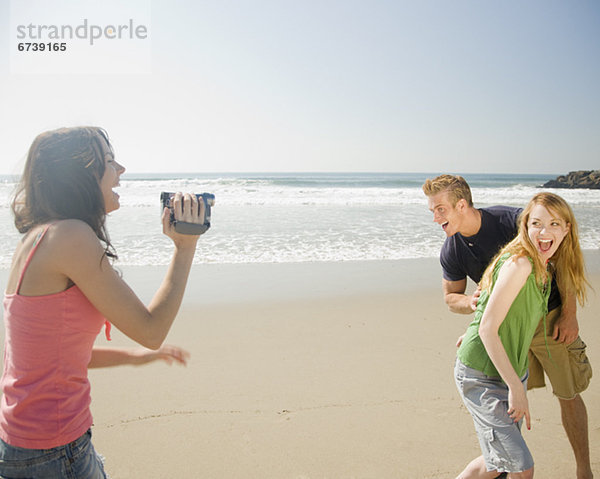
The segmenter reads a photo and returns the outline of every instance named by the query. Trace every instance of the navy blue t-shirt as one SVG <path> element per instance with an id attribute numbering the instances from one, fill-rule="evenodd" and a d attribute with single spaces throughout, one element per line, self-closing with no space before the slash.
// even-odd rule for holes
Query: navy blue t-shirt
<path id="1" fill-rule="evenodd" d="M 443 278 L 449 281 L 460 281 L 468 277 L 478 284 L 484 271 L 495 255 L 499 252 L 501 248 L 515 237 L 518 231 L 518 217 L 523 209 L 503 206 L 494 206 L 492 207 L 479 209 L 481 216 L 481 226 L 479 232 L 470 238 L 457 233 L 446 239 L 440 253 L 440 260 L 443 270 Z"/>
<path id="2" fill-rule="evenodd" d="M 503 246 L 513 239 L 518 234 L 518 218 L 523 209 L 504 206 L 495 206 L 480 209 L 481 215 L 481 226 L 479 232 L 471 237 L 466 237 L 459 233 L 447 238 L 444 243 L 440 253 L 440 262 L 442 266 L 444 279 L 451 281 L 460 281 L 468 277 L 478 284 L 486 268 L 490 262 Z M 560 295 L 553 279 L 548 307 L 551 310 L 561 305 Z"/>

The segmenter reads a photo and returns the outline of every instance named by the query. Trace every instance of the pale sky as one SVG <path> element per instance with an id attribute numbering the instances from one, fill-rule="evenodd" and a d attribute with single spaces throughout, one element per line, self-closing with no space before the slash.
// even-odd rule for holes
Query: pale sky
<path id="1" fill-rule="evenodd" d="M 12 75 L 9 60 L 14 32 L 10 27 L 10 0 L 0 0 L 0 174 L 20 173 L 27 149 L 36 135 L 47 129 L 85 124 L 102 126 L 108 131 L 118 158 L 130 172 L 229 172 L 310 171 L 564 173 L 575 169 L 600 169 L 600 2 L 539 0 L 415 0 L 411 1 L 285 0 L 136 0 L 151 6 L 149 33 L 152 73 L 137 75 L 114 74 L 109 65 L 105 74 Z M 53 20 L 67 14 L 62 0 L 51 12 Z M 79 1 L 70 0 L 69 16 L 78 10 Z"/>

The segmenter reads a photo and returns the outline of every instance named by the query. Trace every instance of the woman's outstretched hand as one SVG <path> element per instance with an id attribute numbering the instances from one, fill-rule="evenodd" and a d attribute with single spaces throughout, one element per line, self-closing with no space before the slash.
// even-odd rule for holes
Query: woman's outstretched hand
<path id="1" fill-rule="evenodd" d="M 152 350 L 144 348 L 139 349 L 134 352 L 135 356 L 135 365 L 142 365 L 159 360 L 163 361 L 169 365 L 173 364 L 174 362 L 181 365 L 186 366 L 190 356 L 189 352 L 177 346 L 165 344 L 157 350 Z"/>
<path id="2" fill-rule="evenodd" d="M 160 360 L 165 362 L 170 365 L 176 363 L 185 366 L 190 356 L 189 352 L 177 346 L 165 344 L 155 350 L 144 348 L 119 348 L 95 346 L 92 351 L 92 356 L 88 368 L 103 368 L 130 365 L 137 366 L 146 364 Z"/>

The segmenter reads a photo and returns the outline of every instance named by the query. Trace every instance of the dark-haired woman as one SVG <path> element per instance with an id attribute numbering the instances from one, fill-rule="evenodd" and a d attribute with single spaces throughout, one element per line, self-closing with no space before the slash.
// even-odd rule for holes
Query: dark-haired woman
<path id="1" fill-rule="evenodd" d="M 168 209 L 162 212 L 162 230 L 174 243 L 173 257 L 165 278 L 148 306 L 142 303 L 110 264 L 117 257 L 105 228 L 105 215 L 119 208 L 119 195 L 114 191 L 125 168 L 117 162 L 107 135 L 101 128 L 78 126 L 41 133 L 31 145 L 21 180 L 12 205 L 17 228 L 24 236 L 15 249 L 4 300 L 5 345 L 0 408 L 0 478 L 106 478 L 102 462 L 91 444 L 90 386 L 87 375 L 87 368 L 144 363 L 159 359 L 186 364 L 187 353 L 179 348 L 162 345 L 180 306 L 199 236 L 177 234 L 171 224 Z M 145 348 L 134 350 L 94 347 L 94 340 L 105 324 L 107 336 L 110 323 Z M 201 223 L 204 213 L 194 195 L 177 193 L 174 202 L 176 220 Z"/>

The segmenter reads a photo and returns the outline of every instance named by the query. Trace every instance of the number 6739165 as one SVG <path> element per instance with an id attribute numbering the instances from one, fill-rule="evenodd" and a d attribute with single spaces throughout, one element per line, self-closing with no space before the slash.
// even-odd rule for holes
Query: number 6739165
<path id="1" fill-rule="evenodd" d="M 68 45 L 64 42 L 60 43 L 56 42 L 45 42 L 47 43 L 39 42 L 18 43 L 17 47 L 18 51 L 23 52 L 27 52 L 31 51 L 38 52 L 36 51 L 44 52 L 42 51 L 55 52 L 66 51 Z"/>

